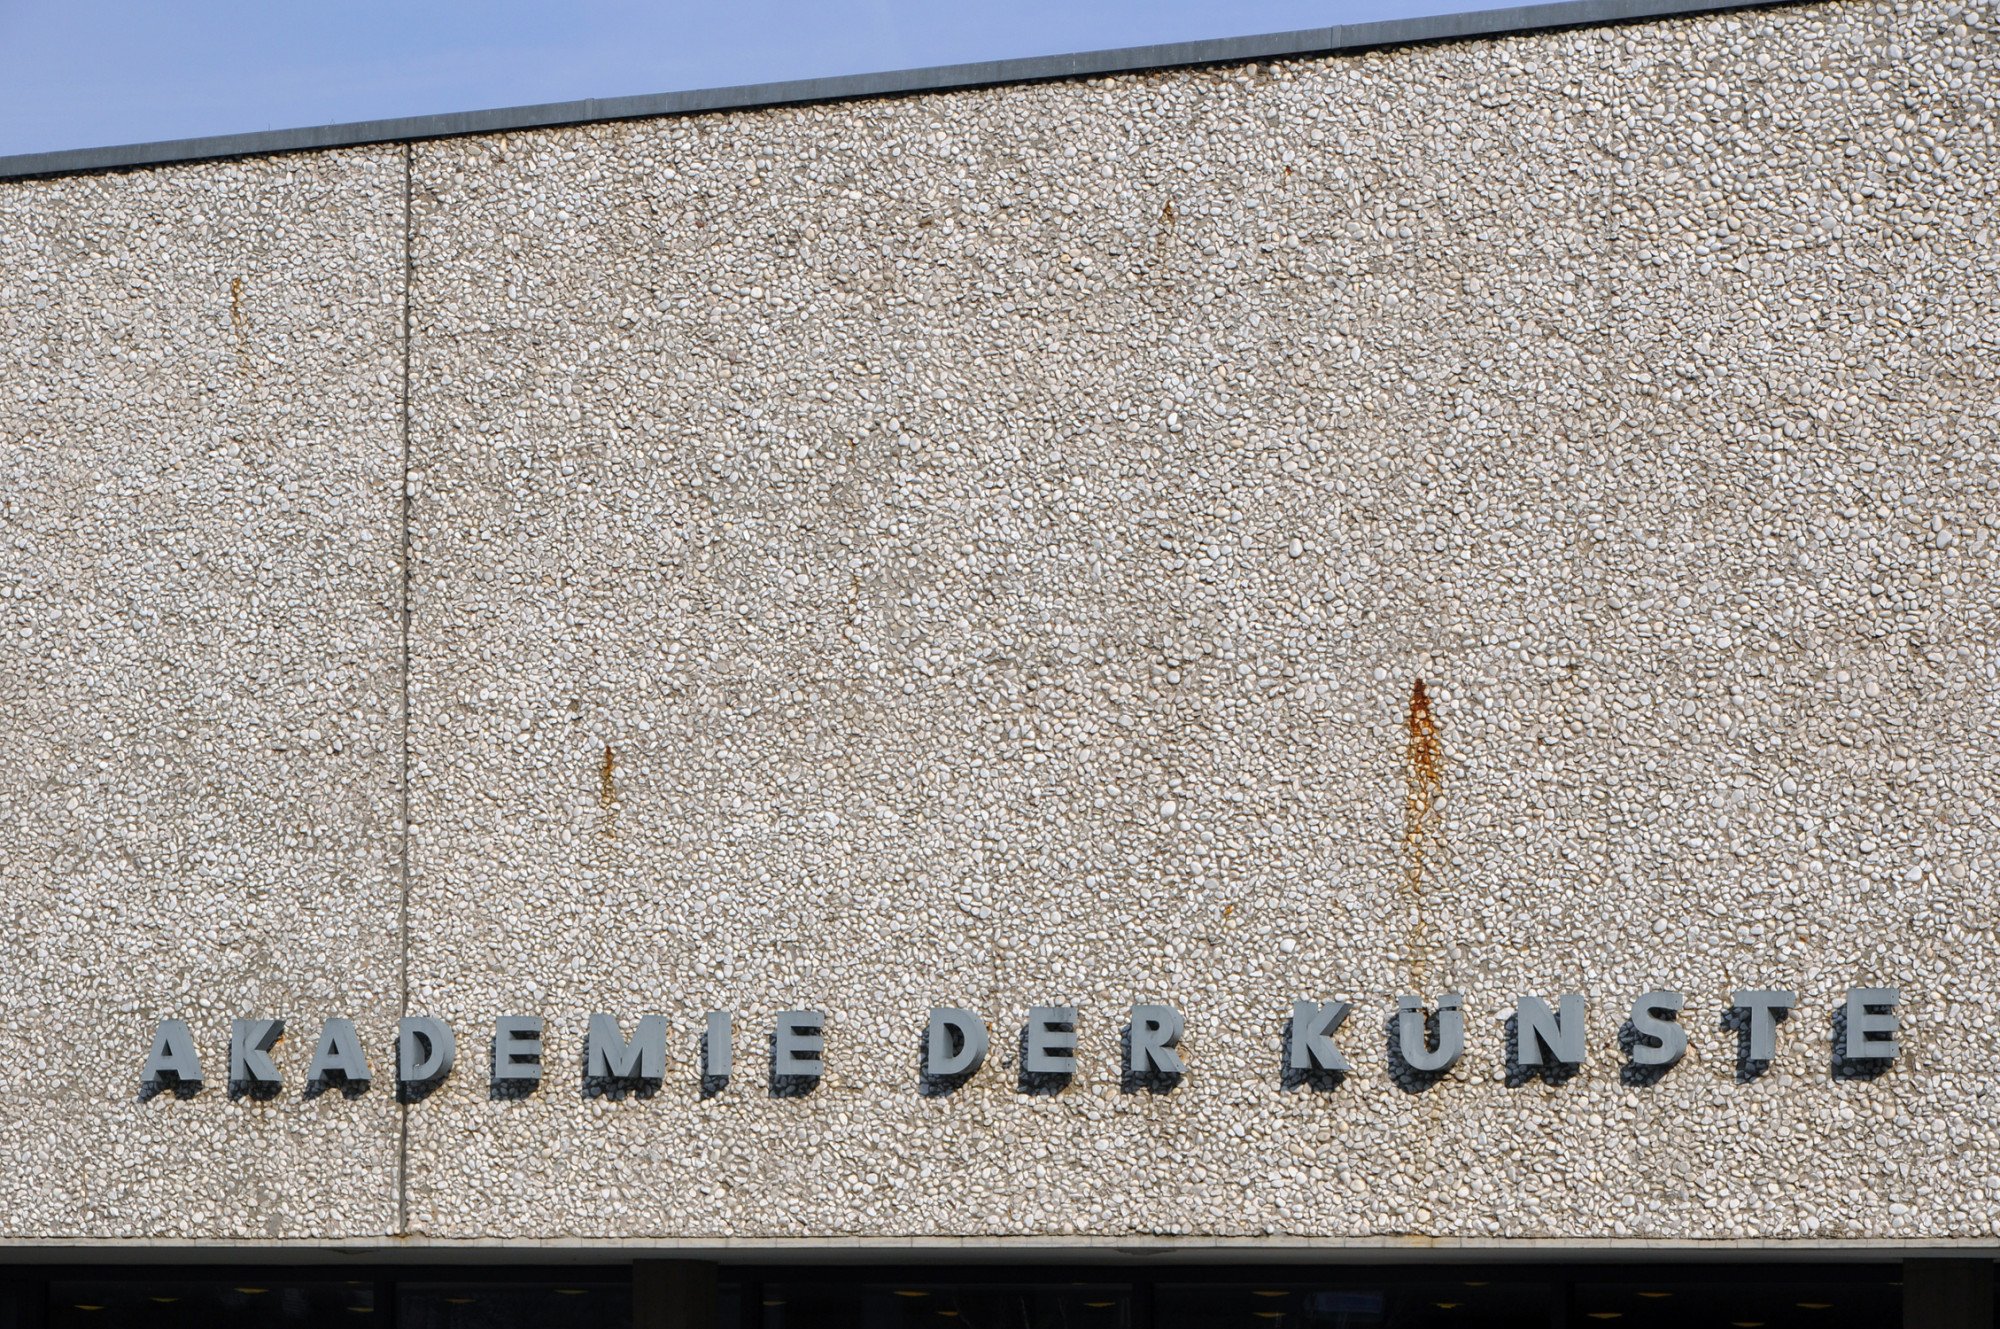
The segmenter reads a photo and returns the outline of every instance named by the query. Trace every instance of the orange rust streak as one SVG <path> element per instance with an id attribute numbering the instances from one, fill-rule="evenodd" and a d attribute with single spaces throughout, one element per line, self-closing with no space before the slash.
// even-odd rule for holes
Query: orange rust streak
<path id="1" fill-rule="evenodd" d="M 1408 772 L 1408 792 L 1406 810 L 1406 843 L 1418 849 L 1433 819 L 1442 783 L 1442 751 L 1438 729 L 1424 680 L 1417 678 L 1412 689 L 1407 720 L 1409 738 L 1406 753 Z"/>
<path id="2" fill-rule="evenodd" d="M 1414 919 L 1411 939 L 1412 983 L 1421 991 L 1423 956 L 1422 892 L 1429 842 L 1435 838 L 1443 771 L 1443 757 L 1439 731 L 1424 680 L 1417 678 L 1412 689 L 1407 716 L 1405 842 L 1407 856 L 1405 882 Z"/>
<path id="3" fill-rule="evenodd" d="M 599 772 L 599 802 L 604 814 L 601 830 L 605 837 L 615 837 L 618 812 L 615 782 L 615 755 L 611 745 L 605 744 Z"/>

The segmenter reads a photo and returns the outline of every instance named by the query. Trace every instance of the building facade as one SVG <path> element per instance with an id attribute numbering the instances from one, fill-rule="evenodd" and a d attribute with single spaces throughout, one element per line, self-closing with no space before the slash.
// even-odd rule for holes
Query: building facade
<path id="1" fill-rule="evenodd" d="M 152 1323 L 176 1313 L 336 1323 L 356 1309 L 442 1325 L 615 1320 L 789 1326 L 1384 1324 L 1989 1323 L 2000 1181 L 1995 1071 L 2000 782 L 2000 13 L 1989 3 L 1836 1 L 1356 51 L 64 173 L 0 181 L 0 737 L 0 1231 L 19 1323 Z"/>

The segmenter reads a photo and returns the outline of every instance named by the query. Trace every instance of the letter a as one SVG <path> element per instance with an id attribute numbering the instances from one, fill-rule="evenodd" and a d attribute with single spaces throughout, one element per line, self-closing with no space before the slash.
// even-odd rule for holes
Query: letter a
<path id="1" fill-rule="evenodd" d="M 181 1086 L 198 1087 L 204 1082 L 199 1059 L 188 1023 L 179 1019 L 166 1019 L 159 1023 L 151 1050 L 142 1068 L 142 1085 L 164 1085 L 170 1078 Z"/>

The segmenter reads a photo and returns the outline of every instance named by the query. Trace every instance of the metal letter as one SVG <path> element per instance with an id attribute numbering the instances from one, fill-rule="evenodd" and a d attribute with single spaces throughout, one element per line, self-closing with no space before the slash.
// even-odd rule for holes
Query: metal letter
<path id="1" fill-rule="evenodd" d="M 199 1086 L 204 1080 L 191 1031 L 186 1021 L 178 1019 L 165 1019 L 159 1023 L 151 1049 L 142 1069 L 142 1084 L 161 1085 L 169 1076 L 183 1086 Z"/>
<path id="2" fill-rule="evenodd" d="M 307 1079 L 309 1084 L 323 1081 L 336 1072 L 343 1076 L 347 1084 L 362 1085 L 370 1082 L 371 1076 L 353 1020 L 335 1017 L 325 1021 L 314 1056 L 308 1068 Z"/>
<path id="3" fill-rule="evenodd" d="M 780 1077 L 817 1077 L 823 1074 L 824 1039 L 821 1033 L 824 1023 L 823 1013 L 813 1010 L 780 1011 L 776 1019 L 773 1058 L 773 1074 Z"/>
<path id="4" fill-rule="evenodd" d="M 1896 1036 L 1900 1027 L 1899 1018 L 1891 1011 L 1870 1011 L 1871 1007 L 1892 1007 L 1900 1003 L 1899 989 L 1891 988 L 1857 988 L 1849 990 L 1846 1003 L 1846 1023 L 1842 1056 L 1848 1061 L 1887 1061 L 1900 1057 L 1900 1045 Z"/>
<path id="5" fill-rule="evenodd" d="M 1544 999 L 1524 994 L 1517 1003 L 1517 1059 L 1520 1066 L 1543 1066 L 1545 1051 L 1549 1062 L 1560 1065 L 1579 1066 L 1585 1057 L 1584 1000 L 1580 995 L 1566 994 L 1559 998 L 1560 1015 L 1554 1014 Z"/>
<path id="6" fill-rule="evenodd" d="M 1078 1041 L 1076 1007 L 1032 1007 L 1028 1014 L 1022 1070 L 1032 1075 L 1070 1075 L 1076 1071 L 1075 1049 Z"/>
<path id="7" fill-rule="evenodd" d="M 974 1013 L 963 1008 L 937 1007 L 930 1011 L 925 1071 L 930 1077 L 941 1078 L 968 1075 L 978 1070 L 989 1047 L 989 1036 L 984 1022 Z M 952 1048 L 954 1033 L 960 1045 L 955 1053 Z"/>
<path id="8" fill-rule="evenodd" d="M 730 1078 L 732 1071 L 732 1017 L 729 1012 L 712 1011 L 707 1014 L 703 1073 L 705 1078 L 718 1080 Z"/>
<path id="9" fill-rule="evenodd" d="M 543 1052 L 542 1036 L 545 1022 L 538 1016 L 501 1016 L 496 1020 L 494 1039 L 494 1061 L 492 1077 L 495 1082 L 538 1082 L 542 1075 L 541 1057 Z"/>
<path id="10" fill-rule="evenodd" d="M 1296 1000 L 1291 1028 L 1289 1063 L 1293 1071 L 1347 1073 L 1351 1067 L 1335 1045 L 1332 1036 L 1346 1020 L 1351 1010 L 1350 1004 L 1344 1001 L 1325 1003 Z"/>
<path id="11" fill-rule="evenodd" d="M 283 1035 L 284 1020 L 241 1019 L 232 1021 L 230 1060 L 230 1079 L 233 1086 L 276 1086 L 282 1079 L 268 1053 Z"/>
<path id="12" fill-rule="evenodd" d="M 398 1047 L 398 1079 L 405 1084 L 426 1084 L 441 1080 L 450 1074 L 455 1062 L 455 1039 L 448 1025 L 435 1017 L 415 1016 L 402 1019 L 399 1026 Z"/>
<path id="13" fill-rule="evenodd" d="M 1178 1043 L 1184 1028 L 1184 1019 L 1174 1008 L 1161 1004 L 1135 1004 L 1132 1008 L 1130 1022 L 1131 1029 L 1129 1071 L 1134 1076 L 1156 1075 L 1175 1076 L 1185 1074 L 1185 1064 L 1172 1049 Z"/>
<path id="14" fill-rule="evenodd" d="M 586 1042 L 586 1076 L 593 1079 L 659 1080 L 664 1077 L 666 1023 L 664 1015 L 641 1016 L 630 1044 L 624 1039 L 615 1016 L 596 1012 L 589 1017 Z"/>
<path id="15" fill-rule="evenodd" d="M 1686 1029 L 1673 1016 L 1684 1010 L 1685 998 L 1677 992 L 1656 991 L 1644 994 L 1636 999 L 1631 1009 L 1630 1020 L 1639 1037 L 1634 1043 L 1630 1053 L 1632 1064 L 1647 1067 L 1670 1067 L 1683 1057 L 1688 1043 Z"/>
<path id="16" fill-rule="evenodd" d="M 1437 1014 L 1438 1038 L 1435 1051 L 1429 1046 L 1423 1002 L 1421 996 L 1405 995 L 1398 998 L 1398 1020 L 1399 1048 L 1403 1061 L 1414 1071 L 1434 1076 L 1449 1071 L 1463 1055 L 1465 1040 L 1465 1024 L 1462 1010 L 1463 996 L 1457 993 L 1444 993 L 1439 999 Z"/>
<path id="17" fill-rule="evenodd" d="M 1777 1012 L 1788 1012 L 1797 1005 L 1797 996 L 1794 992 L 1775 990 L 1745 990 L 1734 993 L 1733 1006 L 1747 1011 L 1749 1016 L 1749 1047 L 1747 1060 L 1751 1062 L 1769 1062 L 1775 1059 Z"/>

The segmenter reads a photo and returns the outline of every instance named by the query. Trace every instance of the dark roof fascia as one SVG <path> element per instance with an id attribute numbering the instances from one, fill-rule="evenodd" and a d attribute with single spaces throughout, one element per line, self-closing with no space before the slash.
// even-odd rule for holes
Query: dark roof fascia
<path id="1" fill-rule="evenodd" d="M 810 104 L 1316 55 L 1768 7 L 1797 0 L 1556 0 L 1548 3 L 1258 35 L 656 94 L 585 100 L 102 147 L 0 156 L 0 180 L 21 179 L 635 119 Z"/>

